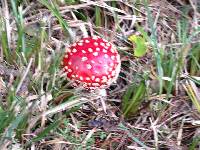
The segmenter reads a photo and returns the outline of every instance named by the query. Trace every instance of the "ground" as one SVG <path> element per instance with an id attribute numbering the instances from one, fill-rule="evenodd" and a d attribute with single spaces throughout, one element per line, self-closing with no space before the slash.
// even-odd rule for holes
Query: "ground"
<path id="1" fill-rule="evenodd" d="M 35 0 L 0 0 L 0 6 L 0 117 L 0 149 L 58 149 L 62 150 L 69 149 L 73 150 L 80 149 L 95 149 L 124 150 L 128 149 L 145 150 L 157 149 L 162 150 L 192 150 L 200 148 L 200 45 L 200 4 L 198 0 L 146 0 L 124 1 L 118 0 L 114 1 L 104 0 L 93 1 L 79 0 Z M 119 76 L 116 82 L 106 89 L 107 96 L 102 96 L 98 90 L 90 92 L 79 87 L 73 88 L 63 72 L 61 62 L 67 47 L 84 37 L 96 35 L 100 36 L 115 45 L 120 55 L 121 63 L 121 68 Z"/>

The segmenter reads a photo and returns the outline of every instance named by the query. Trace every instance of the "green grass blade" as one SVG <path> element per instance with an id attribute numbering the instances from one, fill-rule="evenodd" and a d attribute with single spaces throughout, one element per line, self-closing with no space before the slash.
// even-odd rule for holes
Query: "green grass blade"
<path id="1" fill-rule="evenodd" d="M 137 88 L 135 88 L 136 92 L 135 93 L 132 97 L 130 102 L 129 105 L 125 105 L 127 106 L 124 110 L 123 115 L 126 117 L 135 113 L 136 113 L 137 110 L 141 103 L 144 98 L 144 97 L 146 90 L 145 82 L 143 80 Z"/>
<path id="2" fill-rule="evenodd" d="M 23 61 L 24 61 L 25 64 L 27 64 L 26 56 L 27 50 L 26 52 L 25 37 L 24 28 L 23 13 L 22 6 L 20 6 L 18 7 L 16 3 L 16 1 L 12 0 L 11 0 L 11 4 L 13 13 L 14 14 L 17 26 L 17 31 L 18 35 L 17 44 L 16 52 L 23 55 L 21 55 Z"/>
<path id="3" fill-rule="evenodd" d="M 156 58 L 156 66 L 158 74 L 159 86 L 160 87 L 159 90 L 159 94 L 162 94 L 163 90 L 163 79 L 162 81 L 163 76 L 164 72 L 163 74 L 162 61 L 162 52 L 160 48 L 158 47 L 158 43 L 156 33 L 156 28 L 153 23 L 154 21 L 153 22 L 153 17 L 152 17 L 150 9 L 149 9 L 147 0 L 144 0 L 144 3 L 146 11 L 147 11 L 148 23 L 151 30 L 151 34 L 150 41 L 152 45 L 155 58 Z"/>
<path id="4" fill-rule="evenodd" d="M 197 44 L 196 46 L 195 44 L 191 50 L 190 55 L 189 53 L 190 59 L 190 75 L 194 75 L 192 76 L 198 75 L 196 76 L 200 75 L 200 44 Z"/>
<path id="5" fill-rule="evenodd" d="M 60 24 L 64 31 L 70 35 L 70 37 L 74 37 L 73 36 L 72 32 L 67 23 L 63 18 L 58 9 L 55 3 L 54 4 L 52 0 L 50 3 L 46 0 L 39 0 L 40 3 L 47 7 L 58 20 Z"/>
<path id="6" fill-rule="evenodd" d="M 6 21 L 4 17 L 4 15 L 3 17 L 0 11 L 0 48 L 2 48 L 3 54 L 3 56 L 6 58 L 4 59 L 10 63 L 11 63 L 12 59 L 12 57 L 9 43 L 8 42 L 8 38 L 6 30 L 7 32 Z"/>
<path id="7" fill-rule="evenodd" d="M 117 127 L 121 130 L 126 131 L 128 135 L 133 141 L 137 143 L 141 146 L 146 149 L 148 149 L 148 147 L 141 141 L 137 138 L 132 135 L 128 128 L 123 125 L 124 124 L 119 124 L 119 127 Z"/>
<path id="8" fill-rule="evenodd" d="M 4 57 L 5 55 L 5 61 L 6 59 L 9 63 L 11 59 L 10 54 L 11 56 L 10 51 L 8 45 L 7 36 L 5 31 L 2 31 L 1 34 L 1 38 L 0 38 L 3 51 Z"/>
<path id="9" fill-rule="evenodd" d="M 97 26 L 101 26 L 102 24 L 101 18 L 102 20 L 101 13 L 101 9 L 97 6 L 95 6 L 95 25 Z"/>
<path id="10" fill-rule="evenodd" d="M 32 142 L 36 142 L 42 139 L 49 134 L 49 132 L 57 128 L 61 122 L 61 119 L 57 120 L 52 123 L 41 132 L 36 136 L 38 137 L 34 137 L 28 144 L 28 145 L 32 143 Z"/>
<path id="11" fill-rule="evenodd" d="M 133 92 L 135 88 L 135 85 L 130 85 L 130 86 L 125 93 L 123 97 L 122 104 L 122 110 L 125 110 L 126 109 L 130 102 L 129 101 Z"/>
<path id="12" fill-rule="evenodd" d="M 12 138 L 12 136 L 13 136 L 15 131 L 20 123 L 24 120 L 25 115 L 22 113 L 21 113 L 17 115 L 14 120 L 10 123 L 10 127 L 8 129 L 6 135 L 7 136 L 5 137 Z"/>
<path id="13" fill-rule="evenodd" d="M 4 129 L 9 126 L 9 125 L 12 121 L 14 119 L 15 115 L 13 111 L 4 111 L 0 113 L 0 117 L 1 117 L 0 121 L 1 121 L 0 129 L 0 133 L 3 133 Z"/>
<path id="14" fill-rule="evenodd" d="M 196 139 L 195 137 L 189 147 L 189 150 L 195 150 L 197 148 L 198 150 L 197 145 L 199 145 L 200 141 L 200 137 L 196 137 Z"/>
<path id="15" fill-rule="evenodd" d="M 191 83 L 188 79 L 184 85 L 183 83 L 183 88 L 184 88 L 191 100 L 198 111 L 200 114 L 200 107 L 199 98 L 198 94 L 200 93 L 196 93 L 199 91 L 195 90 L 197 91 L 193 90 L 198 88 L 194 85 L 191 84 L 193 84 L 192 80 Z"/>
<path id="16" fill-rule="evenodd" d="M 199 85 L 200 85 L 200 80 L 199 80 L 192 76 L 188 76 L 189 79 L 195 83 Z"/>

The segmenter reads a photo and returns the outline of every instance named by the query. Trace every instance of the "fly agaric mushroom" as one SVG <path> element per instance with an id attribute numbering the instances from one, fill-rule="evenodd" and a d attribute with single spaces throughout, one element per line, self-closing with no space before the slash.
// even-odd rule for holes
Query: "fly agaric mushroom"
<path id="1" fill-rule="evenodd" d="M 110 43 L 108 41 L 97 36 L 92 36 L 94 37 L 90 37 L 84 38 L 77 42 L 71 45 L 71 47 L 67 48 L 66 52 L 63 59 L 62 64 L 64 68 L 64 70 L 63 70 L 66 74 L 66 76 L 69 80 L 74 81 L 72 86 L 78 86 L 82 85 L 85 89 L 93 90 L 98 88 L 103 89 L 111 85 L 117 78 L 119 74 L 121 65 L 120 58 L 120 56 L 117 51 L 115 47 Z"/>

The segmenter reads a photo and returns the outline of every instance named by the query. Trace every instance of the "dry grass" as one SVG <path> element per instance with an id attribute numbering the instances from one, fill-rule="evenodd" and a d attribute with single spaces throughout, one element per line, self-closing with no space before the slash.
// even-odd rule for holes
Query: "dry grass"
<path id="1" fill-rule="evenodd" d="M 82 0 L 65 4 L 58 1 L 50 1 L 45 4 L 46 0 L 36 1 L 23 0 L 15 12 L 14 1 L 0 0 L 0 7 L 0 63 L 0 115 L 1 149 L 23 149 L 27 148 L 38 149 L 114 149 L 118 150 L 127 149 L 143 150 L 158 149 L 183 150 L 200 148 L 200 88 L 200 48 L 199 41 L 200 3 L 196 0 L 150 0 L 147 7 L 144 1 L 138 0 L 134 2 L 126 1 L 111 1 L 107 0 L 95 1 L 88 1 Z M 60 64 L 63 52 L 71 43 L 89 35 L 99 35 L 115 44 L 121 56 L 122 66 L 120 76 L 116 82 L 107 91 L 107 97 L 103 97 L 106 105 L 107 113 L 103 109 L 98 92 L 90 93 L 79 88 L 73 89 L 62 75 Z M 145 56 L 137 58 L 133 55 L 133 44 L 127 39 L 131 34 L 142 35 L 140 28 L 145 32 L 149 39 L 147 41 L 148 51 Z M 123 102 L 127 96 L 129 101 L 133 100 L 137 90 L 143 81 L 145 85 L 144 93 L 140 99 L 135 96 L 138 101 L 131 109 L 135 111 L 124 117 Z M 194 37 L 190 38 L 194 33 Z"/>

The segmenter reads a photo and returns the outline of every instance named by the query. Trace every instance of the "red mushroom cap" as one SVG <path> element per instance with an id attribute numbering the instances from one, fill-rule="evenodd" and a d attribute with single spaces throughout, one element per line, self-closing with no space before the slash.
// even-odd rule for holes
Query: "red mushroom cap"
<path id="1" fill-rule="evenodd" d="M 114 46 L 106 40 L 96 36 L 92 37 L 90 37 L 84 38 L 77 42 L 73 44 L 72 45 L 71 47 L 67 48 L 62 64 L 64 68 L 64 72 L 65 72 L 68 79 L 74 81 L 74 86 L 82 85 L 84 88 L 88 89 L 105 88 L 109 86 L 112 82 L 116 80 L 119 74 L 121 65 L 120 58 L 120 56 Z"/>

